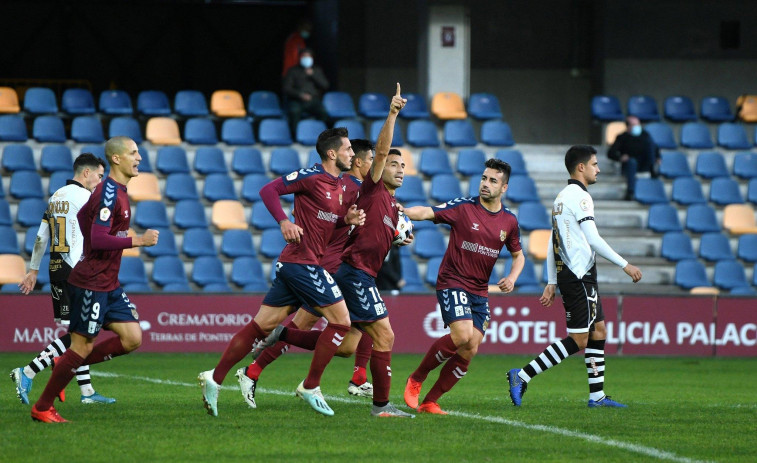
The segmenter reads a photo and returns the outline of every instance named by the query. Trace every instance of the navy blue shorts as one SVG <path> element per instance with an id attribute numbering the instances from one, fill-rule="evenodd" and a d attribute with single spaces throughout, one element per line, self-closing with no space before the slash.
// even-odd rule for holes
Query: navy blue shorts
<path id="1" fill-rule="evenodd" d="M 490 317 L 488 298 L 483 296 L 472 294 L 462 289 L 456 288 L 436 290 L 437 298 L 439 303 L 443 321 L 448 327 L 453 322 L 460 320 L 472 320 L 474 327 L 484 334 L 489 325 Z"/>
<path id="2" fill-rule="evenodd" d="M 73 332 L 92 339 L 97 336 L 102 327 L 114 322 L 137 322 L 139 317 L 136 306 L 129 301 L 128 297 L 121 287 L 108 292 L 96 291 L 80 288 L 67 282 L 71 300 L 71 310 L 69 332 Z"/>
<path id="3" fill-rule="evenodd" d="M 339 285 L 343 292 L 352 323 L 369 322 L 373 322 L 387 317 L 388 315 L 386 306 L 380 295 L 375 283 L 375 279 L 369 274 L 346 263 L 342 263 L 334 277 Z"/>
<path id="4" fill-rule="evenodd" d="M 305 305 L 314 308 L 331 306 L 343 300 L 341 291 L 330 274 L 320 266 L 281 262 L 276 263 L 276 277 L 262 304 L 274 307 L 296 306 L 295 308 Z"/>

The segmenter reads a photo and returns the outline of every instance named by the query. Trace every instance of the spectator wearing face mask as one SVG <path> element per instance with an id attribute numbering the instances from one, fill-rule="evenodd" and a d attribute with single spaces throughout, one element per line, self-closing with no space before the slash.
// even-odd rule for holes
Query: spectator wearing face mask
<path id="1" fill-rule="evenodd" d="M 310 117 L 325 121 L 329 118 L 320 97 L 329 88 L 329 83 L 321 68 L 314 65 L 313 52 L 306 48 L 300 51 L 298 64 L 289 69 L 284 79 L 283 86 L 284 94 L 287 100 L 287 108 L 290 128 L 294 137 L 298 123 L 305 113 Z"/>
<path id="2" fill-rule="evenodd" d="M 615 141 L 608 151 L 608 158 L 621 162 L 621 171 L 626 179 L 627 185 L 625 200 L 631 200 L 634 196 L 636 178 L 637 172 L 649 172 L 653 178 L 657 177 L 659 164 L 661 160 L 659 148 L 648 132 L 644 131 L 638 118 L 633 116 L 626 117 L 627 131 L 617 136 Z"/>
<path id="3" fill-rule="evenodd" d="M 286 76 L 287 73 L 290 68 L 298 64 L 300 51 L 308 47 L 307 46 L 306 42 L 311 35 L 313 27 L 312 22 L 308 19 L 303 18 L 298 23 L 296 28 L 287 38 L 284 43 L 283 65 L 282 72 L 282 77 Z"/>

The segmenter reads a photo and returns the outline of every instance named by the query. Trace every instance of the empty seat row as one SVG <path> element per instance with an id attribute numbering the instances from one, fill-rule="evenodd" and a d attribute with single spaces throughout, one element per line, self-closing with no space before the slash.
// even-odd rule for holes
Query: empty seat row
<path id="1" fill-rule="evenodd" d="M 755 211 L 750 205 L 738 204 L 729 205 L 724 208 L 722 228 L 717 218 L 715 210 L 706 204 L 693 204 L 686 209 L 685 229 L 694 233 L 700 233 L 719 232 L 724 230 L 736 235 L 757 233 L 757 225 L 755 221 Z M 654 204 L 649 207 L 647 227 L 657 233 L 678 232 L 683 230 L 677 209 L 669 204 Z"/>
<path id="2" fill-rule="evenodd" d="M 700 176 L 707 179 L 730 176 L 725 159 L 721 153 L 715 152 L 701 152 L 696 156 L 695 173 Z M 677 151 L 662 152 L 659 172 L 664 177 L 672 179 L 682 177 L 692 177 L 692 172 L 686 155 Z M 742 179 L 748 179 L 757 178 L 757 153 L 751 152 L 739 152 L 734 156 L 732 170 L 733 175 Z"/>
<path id="3" fill-rule="evenodd" d="M 715 147 L 709 128 L 706 124 L 698 122 L 688 122 L 682 125 L 679 138 L 680 142 L 676 143 L 672 129 L 668 124 L 661 122 L 652 122 L 643 127 L 648 132 L 657 145 L 663 149 L 676 149 L 680 146 L 692 149 L 710 149 Z M 728 122 L 718 125 L 716 141 L 717 146 L 731 150 L 749 150 L 753 145 L 749 140 L 745 126 L 735 123 Z M 754 136 L 757 137 L 757 129 Z"/>
<path id="4" fill-rule="evenodd" d="M 711 122 L 719 122 L 734 121 L 734 116 L 727 98 L 716 96 L 708 96 L 701 98 L 699 106 L 699 118 Z M 698 120 L 693 101 L 689 97 L 677 95 L 665 99 L 663 113 L 666 119 L 675 122 L 686 122 Z M 602 121 L 622 121 L 626 116 L 623 112 L 618 98 L 612 95 L 597 95 L 591 99 L 591 113 L 593 118 Z M 648 95 L 634 95 L 627 100 L 627 115 L 636 117 L 643 121 L 657 121 L 661 120 L 660 114 L 656 100 Z"/>
<path id="5" fill-rule="evenodd" d="M 731 204 L 741 204 L 745 202 L 738 182 L 730 177 L 719 177 L 712 179 L 710 184 L 708 200 L 717 205 L 724 206 Z M 691 177 L 678 177 L 673 180 L 671 199 L 680 205 L 702 204 L 707 202 L 702 191 L 701 182 Z M 634 199 L 640 203 L 647 204 L 668 203 L 663 183 L 660 179 L 652 178 L 637 178 L 634 195 Z M 747 200 L 757 205 L 757 178 L 751 180 L 747 188 Z"/>
<path id="6" fill-rule="evenodd" d="M 678 261 L 686 259 L 694 259 L 698 257 L 710 262 L 737 258 L 752 263 L 757 262 L 757 234 L 746 234 L 739 237 L 735 256 L 732 250 L 728 236 L 720 232 L 708 232 L 701 235 L 698 253 L 694 252 L 692 242 L 688 234 L 678 231 L 666 232 L 662 238 L 660 255 L 669 261 Z"/>
<path id="7" fill-rule="evenodd" d="M 697 287 L 709 287 L 713 285 L 720 289 L 727 290 L 739 294 L 755 294 L 755 290 L 751 288 L 743 266 L 737 260 L 722 260 L 715 263 L 714 269 L 714 273 L 712 282 L 708 279 L 705 267 L 702 263 L 695 259 L 687 259 L 677 262 L 675 270 L 675 284 L 685 289 L 691 289 Z M 752 284 L 757 286 L 757 274 L 755 272 Z"/>

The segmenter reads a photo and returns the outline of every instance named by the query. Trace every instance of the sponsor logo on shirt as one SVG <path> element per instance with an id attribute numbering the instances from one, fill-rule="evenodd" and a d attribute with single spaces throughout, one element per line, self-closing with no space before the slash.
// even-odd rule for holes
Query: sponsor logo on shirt
<path id="1" fill-rule="evenodd" d="M 492 257 L 497 258 L 499 255 L 499 250 L 494 249 L 481 245 L 477 243 L 472 243 L 467 241 L 463 241 L 461 248 L 468 251 L 481 254 L 488 257 Z"/>
<path id="2" fill-rule="evenodd" d="M 338 216 L 335 214 L 330 212 L 326 212 L 319 210 L 317 214 L 317 218 L 321 220 L 327 221 L 332 223 L 336 223 L 337 221 Z"/>
<path id="3" fill-rule="evenodd" d="M 394 230 L 395 227 L 391 218 L 386 215 L 384 215 L 383 220 L 384 224 L 390 228 L 390 229 Z"/>

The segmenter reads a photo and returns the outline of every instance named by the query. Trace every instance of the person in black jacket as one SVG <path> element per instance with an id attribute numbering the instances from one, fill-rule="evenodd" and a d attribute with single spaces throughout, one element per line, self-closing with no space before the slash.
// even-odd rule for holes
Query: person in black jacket
<path id="1" fill-rule="evenodd" d="M 300 58 L 299 63 L 288 70 L 283 80 L 283 91 L 287 101 L 288 118 L 292 135 L 296 136 L 297 125 L 304 113 L 308 113 L 311 117 L 324 121 L 328 120 L 328 115 L 322 103 L 321 96 L 329 87 L 329 83 L 322 69 L 314 64 L 312 49 L 304 48 L 299 53 Z"/>
<path id="2" fill-rule="evenodd" d="M 608 158 L 621 162 L 621 171 L 627 182 L 625 200 L 633 199 L 637 172 L 649 172 L 653 178 L 657 177 L 658 167 L 661 160 L 659 148 L 648 132 L 644 131 L 638 118 L 634 116 L 626 117 L 627 131 L 618 136 L 608 152 Z"/>

